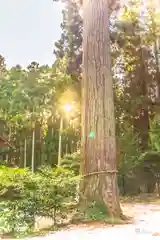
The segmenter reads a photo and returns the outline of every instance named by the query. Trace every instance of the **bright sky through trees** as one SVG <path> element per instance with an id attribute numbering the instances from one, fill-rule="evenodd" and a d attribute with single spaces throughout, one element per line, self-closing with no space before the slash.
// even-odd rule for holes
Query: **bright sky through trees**
<path id="1" fill-rule="evenodd" d="M 60 30 L 61 16 L 61 7 L 60 3 L 55 3 L 51 0 L 0 0 L 0 53 L 5 57 L 7 65 L 12 66 L 18 64 L 20 64 L 25 67 L 32 61 L 36 61 L 42 64 L 52 64 L 54 59 L 53 50 L 54 42 L 60 38 L 61 28 Z"/>

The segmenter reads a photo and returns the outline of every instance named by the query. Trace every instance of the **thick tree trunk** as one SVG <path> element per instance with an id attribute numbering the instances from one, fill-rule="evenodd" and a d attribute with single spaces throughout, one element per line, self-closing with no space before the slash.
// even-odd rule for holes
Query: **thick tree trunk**
<path id="1" fill-rule="evenodd" d="M 83 161 L 81 166 L 82 174 L 84 177 L 82 183 L 82 193 L 86 200 L 94 200 L 105 204 L 111 216 L 121 216 L 121 210 L 119 202 L 117 181 L 116 172 L 116 149 L 115 126 L 114 105 L 113 86 L 111 72 L 110 45 L 109 32 L 109 21 L 107 1 L 105 0 L 85 0 L 83 12 L 84 20 L 83 45 L 83 51 L 84 55 L 83 60 L 83 65 L 84 73 L 82 83 L 82 145 Z"/>

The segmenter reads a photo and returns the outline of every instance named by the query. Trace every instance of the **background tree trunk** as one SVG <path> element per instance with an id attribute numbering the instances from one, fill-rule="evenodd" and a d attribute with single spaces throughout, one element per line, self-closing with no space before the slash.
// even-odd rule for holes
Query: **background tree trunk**
<path id="1" fill-rule="evenodd" d="M 35 170 L 35 129 L 33 129 L 32 134 L 32 151 L 31 164 L 31 169 L 33 173 Z"/>
<path id="2" fill-rule="evenodd" d="M 84 7 L 83 11 L 84 21 L 83 44 L 84 57 L 83 58 L 83 65 L 84 73 L 82 83 L 82 103 L 83 107 L 82 112 L 82 137 L 83 161 L 81 167 L 82 173 L 84 177 L 82 184 L 82 192 L 86 200 L 94 200 L 105 204 L 111 216 L 121 216 L 121 210 L 119 202 L 116 172 L 116 149 L 115 126 L 114 106 L 113 87 L 111 72 L 111 64 L 109 30 L 109 21 L 107 1 L 105 0 L 89 0 L 84 2 Z M 93 132 L 95 136 L 89 137 L 90 132 Z"/>
<path id="3" fill-rule="evenodd" d="M 25 137 L 24 142 L 24 168 L 28 167 L 27 166 L 27 139 Z"/>

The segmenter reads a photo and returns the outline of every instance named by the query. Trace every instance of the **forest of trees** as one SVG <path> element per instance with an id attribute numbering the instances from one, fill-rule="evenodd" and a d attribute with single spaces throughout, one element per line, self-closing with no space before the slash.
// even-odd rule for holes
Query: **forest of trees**
<path id="1" fill-rule="evenodd" d="M 34 172 L 44 165 L 55 167 L 60 159 L 61 165 L 79 175 L 79 169 L 81 164 L 81 174 L 85 176 L 81 189 L 85 197 L 95 198 L 99 195 L 107 206 L 109 213 L 117 215 L 121 213 L 119 205 L 116 175 L 118 180 L 120 194 L 137 194 L 142 191 L 142 184 L 147 192 L 154 192 L 155 182 L 154 176 L 144 174 L 144 160 L 148 155 L 150 159 L 154 157 L 160 158 L 160 14 L 155 0 L 147 0 L 145 6 L 139 1 L 129 1 L 123 5 L 111 6 L 106 4 L 104 9 L 103 1 L 98 5 L 91 6 L 91 0 L 89 7 L 84 8 L 80 16 L 80 7 L 77 1 L 64 0 L 63 19 L 61 26 L 62 32 L 60 40 L 55 43 L 54 52 L 56 59 L 52 66 L 41 66 L 38 62 L 33 62 L 25 69 L 18 63 L 10 69 L 5 64 L 5 56 L 0 56 L 0 136 L 12 145 L 0 149 L 0 164 L 10 167 L 27 168 Z M 89 22 L 86 16 L 91 16 Z M 82 157 L 80 161 L 80 149 Z"/>
<path id="2" fill-rule="evenodd" d="M 75 99 L 69 98 L 73 91 L 69 89 L 70 84 L 72 84 L 72 80 L 70 76 L 65 73 L 66 65 L 65 59 L 57 61 L 57 62 L 53 67 L 45 66 L 41 66 L 37 63 L 33 62 L 25 69 L 18 65 L 9 70 L 5 68 L 4 60 L 1 56 L 1 91 L 0 97 L 1 105 L 1 134 L 5 139 L 7 138 L 12 147 L 9 149 L 2 149 L 1 156 L 7 156 L 7 163 L 22 167 L 31 167 L 35 168 L 45 163 L 55 166 L 57 164 L 58 150 L 58 142 L 61 114 L 64 118 L 63 139 L 63 153 L 70 153 L 76 151 L 78 139 L 80 139 L 79 134 L 79 129 L 74 129 L 74 125 L 78 126 L 78 121 L 79 107 L 75 106 L 74 113 L 76 115 L 76 119 L 72 116 L 68 119 L 66 118 L 64 106 L 68 104 L 74 105 Z"/>

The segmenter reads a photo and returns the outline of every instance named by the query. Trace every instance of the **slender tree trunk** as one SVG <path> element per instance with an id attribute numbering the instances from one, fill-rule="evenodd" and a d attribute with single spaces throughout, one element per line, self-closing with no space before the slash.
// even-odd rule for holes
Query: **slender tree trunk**
<path id="1" fill-rule="evenodd" d="M 24 144 L 24 168 L 28 167 L 27 166 L 27 153 L 26 155 L 27 151 L 27 139 L 25 137 Z"/>
<path id="2" fill-rule="evenodd" d="M 40 132 L 40 151 L 39 149 L 40 153 L 40 165 L 43 165 L 43 139 L 42 126 L 43 123 L 41 121 L 41 126 L 39 130 Z"/>
<path id="3" fill-rule="evenodd" d="M 58 165 L 59 167 L 61 163 L 62 151 L 62 138 L 63 124 L 63 119 L 61 116 L 60 123 L 59 135 L 59 139 L 58 154 Z"/>
<path id="4" fill-rule="evenodd" d="M 66 143 L 65 149 L 65 153 L 67 156 L 68 152 L 68 143 Z"/>
<path id="5" fill-rule="evenodd" d="M 20 141 L 20 149 L 19 147 L 20 151 L 20 155 L 19 166 L 21 168 L 23 168 L 24 164 L 24 155 L 23 157 L 24 149 L 24 145 L 22 141 Z M 21 135 L 20 138 L 21 140 Z"/>
<path id="6" fill-rule="evenodd" d="M 86 200 L 93 200 L 104 203 L 110 215 L 120 217 L 121 215 L 121 210 L 119 202 L 117 181 L 116 172 L 116 149 L 115 126 L 114 106 L 113 85 L 111 73 L 110 45 L 109 32 L 109 26 L 108 5 L 106 0 L 86 0 L 84 3 L 83 14 L 84 18 L 83 47 L 83 51 L 84 55 L 83 60 L 83 69 L 84 67 L 82 86 L 82 144 L 83 162 L 81 166 L 82 175 L 84 176 L 82 184 L 82 194 Z"/>
<path id="7" fill-rule="evenodd" d="M 8 138 L 8 142 L 10 142 L 11 138 L 12 130 L 11 126 L 9 126 L 9 133 Z M 9 163 L 9 153 L 10 149 L 11 148 L 7 147 L 7 151 L 8 151 L 6 155 L 6 159 L 8 165 Z"/>
<path id="8" fill-rule="evenodd" d="M 33 129 L 32 136 L 32 152 L 31 165 L 32 172 L 34 172 L 35 168 L 35 161 L 34 157 L 35 153 L 35 129 Z"/>

